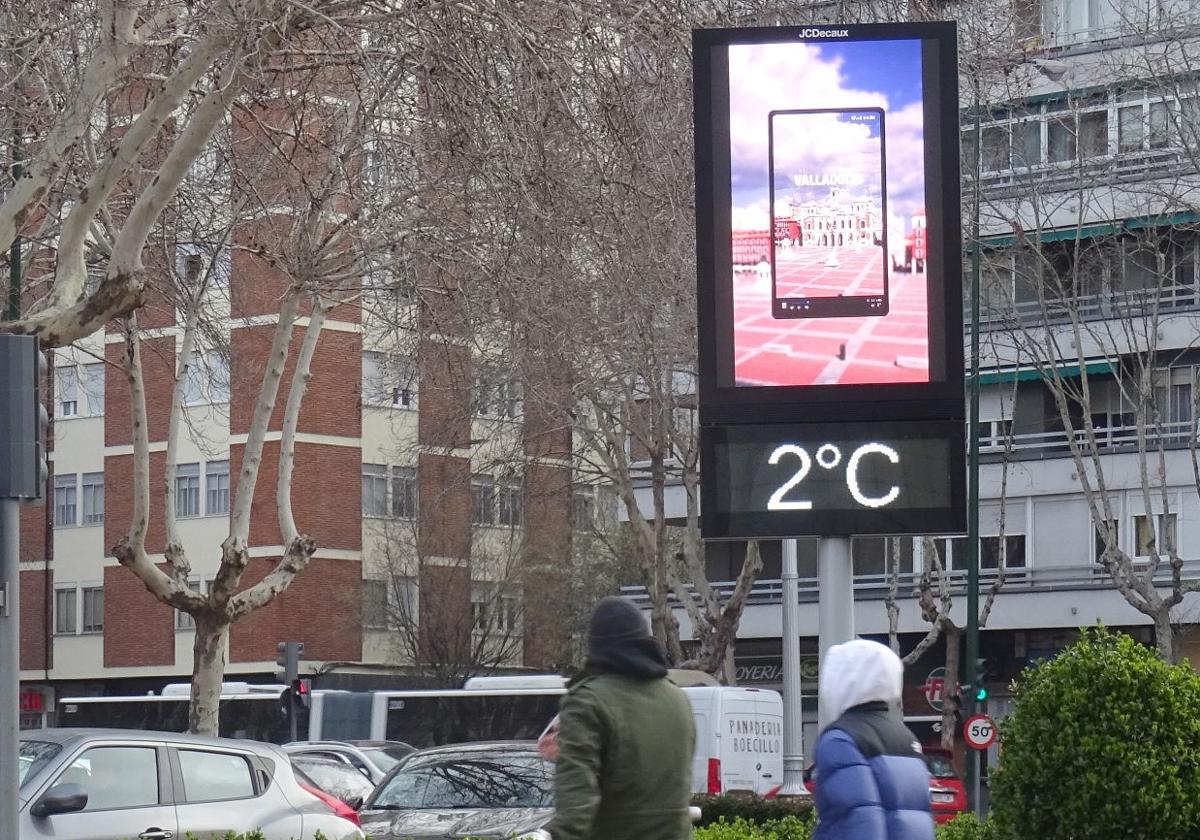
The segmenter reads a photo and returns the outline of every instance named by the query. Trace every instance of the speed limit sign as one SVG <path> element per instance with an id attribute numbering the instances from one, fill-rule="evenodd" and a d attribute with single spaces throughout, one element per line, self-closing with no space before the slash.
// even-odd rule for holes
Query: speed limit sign
<path id="1" fill-rule="evenodd" d="M 965 722 L 963 731 L 965 740 L 969 747 L 979 750 L 986 750 L 996 741 L 997 733 L 994 721 L 988 715 L 975 715 Z"/>

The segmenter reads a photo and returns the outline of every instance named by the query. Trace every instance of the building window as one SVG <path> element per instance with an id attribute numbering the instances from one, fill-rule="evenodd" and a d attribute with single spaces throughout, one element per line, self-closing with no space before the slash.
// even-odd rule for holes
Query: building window
<path id="1" fill-rule="evenodd" d="M 1175 551 L 1177 520 L 1176 513 L 1152 515 L 1138 515 L 1134 517 L 1135 556 L 1139 558 L 1148 558 L 1156 556 L 1168 556 Z"/>
<path id="2" fill-rule="evenodd" d="M 417 516 L 417 476 L 415 468 L 407 467 L 394 467 L 392 473 L 391 489 L 392 493 L 391 502 L 392 516 L 397 518 L 412 519 Z"/>
<path id="3" fill-rule="evenodd" d="M 362 398 L 365 405 L 411 409 L 416 408 L 417 392 L 415 374 L 411 367 L 396 357 L 383 353 L 367 351 L 362 354 Z"/>
<path id="4" fill-rule="evenodd" d="M 520 527 L 522 523 L 522 486 L 520 482 L 507 482 L 500 485 L 498 489 L 498 520 L 500 525 L 515 528 Z"/>
<path id="5" fill-rule="evenodd" d="M 104 620 L 104 595 L 102 586 L 82 588 L 82 606 L 83 610 L 82 633 L 95 633 L 102 632 Z"/>
<path id="6" fill-rule="evenodd" d="M 477 583 L 472 586 L 472 621 L 475 632 L 489 635 L 499 633 L 512 633 L 518 631 L 520 627 L 521 597 L 519 591 L 512 587 L 491 583 Z"/>
<path id="7" fill-rule="evenodd" d="M 77 474 L 73 474 L 56 475 L 54 481 L 54 525 L 61 527 L 77 525 Z"/>
<path id="8" fill-rule="evenodd" d="M 176 517 L 194 517 L 200 515 L 200 472 L 198 463 L 176 464 Z"/>
<path id="9" fill-rule="evenodd" d="M 193 352 L 184 372 L 183 403 L 187 406 L 228 403 L 230 398 L 230 377 L 228 360 L 220 351 Z"/>
<path id="10" fill-rule="evenodd" d="M 61 635 L 74 635 L 77 631 L 77 591 L 75 587 L 56 589 L 54 606 L 55 614 L 55 633 Z"/>
<path id="11" fill-rule="evenodd" d="M 522 401 L 520 382 L 503 376 L 491 368 L 483 367 L 476 378 L 475 397 L 475 411 L 479 416 L 515 419 L 521 415 Z"/>
<path id="12" fill-rule="evenodd" d="M 211 461 L 206 464 L 206 513 L 210 516 L 228 514 L 230 509 L 229 460 Z"/>
<path id="13" fill-rule="evenodd" d="M 472 479 L 471 491 L 472 503 L 472 523 L 480 525 L 495 525 L 495 488 L 493 479 L 489 476 L 475 475 Z"/>
<path id="14" fill-rule="evenodd" d="M 1118 523 L 1114 521 L 1107 521 L 1107 528 L 1103 522 L 1094 523 L 1095 538 L 1094 543 L 1094 562 L 1103 566 L 1102 559 L 1107 543 L 1107 534 L 1111 532 L 1113 548 L 1118 549 L 1120 545 Z"/>
<path id="15" fill-rule="evenodd" d="M 384 630 L 389 628 L 388 594 L 388 584 L 387 580 L 371 579 L 364 579 L 362 583 L 362 605 L 363 625 L 365 629 Z"/>
<path id="16" fill-rule="evenodd" d="M 387 495 L 388 473 L 386 466 L 377 464 L 362 464 L 362 515 L 366 517 L 386 517 L 388 513 Z"/>
<path id="17" fill-rule="evenodd" d="M 175 609 L 175 625 L 177 630 L 191 630 L 195 628 L 195 623 L 194 618 L 191 614 L 181 610 Z M 208 581 L 205 581 L 198 577 L 188 578 L 187 582 L 189 587 L 202 593 L 207 593 L 208 589 Z"/>
<path id="18" fill-rule="evenodd" d="M 62 418 L 74 417 L 78 415 L 78 371 L 74 365 L 56 368 L 56 381 L 55 386 L 58 399 L 58 416 Z"/>
<path id="19" fill-rule="evenodd" d="M 83 378 L 82 383 L 82 390 L 86 399 L 88 416 L 96 417 L 103 416 L 105 409 L 105 365 L 100 363 L 82 365 Z"/>
<path id="20" fill-rule="evenodd" d="M 575 484 L 572 490 L 572 505 L 571 509 L 572 527 L 577 531 L 587 532 L 593 529 L 595 521 L 595 498 L 593 486 L 583 484 Z"/>
<path id="21" fill-rule="evenodd" d="M 82 502 L 82 525 L 102 523 L 104 518 L 104 473 L 84 473 L 81 480 Z"/>
<path id="22" fill-rule="evenodd" d="M 998 571 L 1002 559 L 1007 570 L 1023 570 L 1026 565 L 1026 539 L 1024 534 L 1006 534 L 1002 539 L 998 536 L 985 536 L 980 539 L 980 568 L 983 573 L 994 572 Z"/>

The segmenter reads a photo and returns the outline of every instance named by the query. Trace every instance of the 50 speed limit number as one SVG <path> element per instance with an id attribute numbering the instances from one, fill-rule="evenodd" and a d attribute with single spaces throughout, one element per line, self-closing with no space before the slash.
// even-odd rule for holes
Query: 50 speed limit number
<path id="1" fill-rule="evenodd" d="M 969 747 L 979 750 L 986 750 L 997 740 L 997 730 L 994 722 L 988 715 L 975 715 L 965 722 L 963 732 L 965 741 Z"/>

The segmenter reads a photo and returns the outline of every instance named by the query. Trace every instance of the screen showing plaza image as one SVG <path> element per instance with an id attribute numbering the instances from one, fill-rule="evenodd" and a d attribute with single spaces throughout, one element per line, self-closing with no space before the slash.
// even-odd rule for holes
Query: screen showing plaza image
<path id="1" fill-rule="evenodd" d="M 773 111 L 770 115 L 771 229 L 771 262 L 773 286 L 773 314 L 775 318 L 842 317 L 854 314 L 880 316 L 887 314 L 887 285 L 883 140 L 884 112 L 878 108 L 838 111 L 817 110 Z M 836 136 L 836 147 L 826 140 Z"/>
<path id="2" fill-rule="evenodd" d="M 724 281 L 732 307 L 733 385 L 742 387 L 915 383 L 931 382 L 927 264 L 924 64 L 921 40 L 899 40 L 739 43 L 728 45 L 730 265 L 717 267 L 718 288 Z"/>

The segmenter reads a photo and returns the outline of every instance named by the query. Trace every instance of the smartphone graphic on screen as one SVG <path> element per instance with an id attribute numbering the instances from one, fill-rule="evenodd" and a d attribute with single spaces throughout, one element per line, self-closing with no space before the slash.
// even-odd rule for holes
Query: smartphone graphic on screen
<path id="1" fill-rule="evenodd" d="M 889 312 L 884 112 L 880 107 L 847 109 L 779 110 L 769 112 L 769 158 L 771 233 L 769 237 L 772 284 L 772 315 L 778 319 L 881 316 Z"/>

